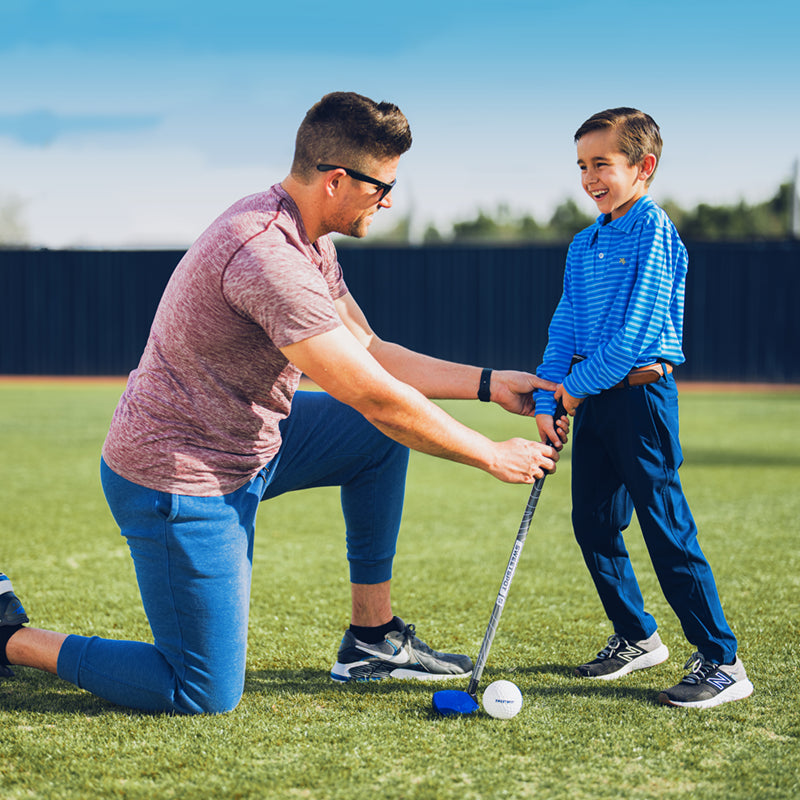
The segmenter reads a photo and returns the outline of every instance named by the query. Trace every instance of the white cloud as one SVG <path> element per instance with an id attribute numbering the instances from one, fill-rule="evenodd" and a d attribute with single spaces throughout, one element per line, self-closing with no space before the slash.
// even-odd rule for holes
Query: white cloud
<path id="1" fill-rule="evenodd" d="M 187 247 L 217 215 L 241 196 L 262 190 L 283 178 L 286 170 L 264 162 L 234 168 L 210 166 L 202 153 L 182 148 L 140 149 L 120 149 L 56 145 L 44 150 L 32 150 L 0 144 L 0 161 L 6 165 L 4 183 L 17 187 L 23 206 L 22 218 L 33 246 L 45 246 L 52 249 L 87 246 L 100 248 L 173 247 Z"/>

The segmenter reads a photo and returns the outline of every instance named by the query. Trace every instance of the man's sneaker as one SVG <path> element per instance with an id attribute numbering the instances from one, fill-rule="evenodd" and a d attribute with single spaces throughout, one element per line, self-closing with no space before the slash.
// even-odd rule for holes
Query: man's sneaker
<path id="1" fill-rule="evenodd" d="M 350 630 L 345 632 L 337 657 L 337 661 L 330 674 L 332 679 L 343 682 L 354 680 L 359 681 L 380 680 L 386 678 L 429 680 L 470 677 L 473 666 L 471 659 L 465 655 L 458 655 L 436 652 L 415 636 L 415 625 L 407 625 L 400 620 L 404 630 L 389 632 L 379 644 L 368 644 L 357 639 Z"/>
<path id="2" fill-rule="evenodd" d="M 684 668 L 690 671 L 680 683 L 659 694 L 658 698 L 661 703 L 676 706 L 692 708 L 709 708 L 727 702 L 746 698 L 753 693 L 754 687 L 747 677 L 743 664 L 738 657 L 732 665 L 715 663 L 705 658 L 702 653 L 696 651 L 687 662 Z"/>
<path id="3" fill-rule="evenodd" d="M 580 677 L 608 680 L 619 678 L 633 671 L 650 667 L 665 661 L 669 655 L 668 649 L 661 641 L 658 633 L 654 632 L 649 638 L 637 641 L 630 641 L 617 634 L 610 635 L 606 647 L 598 653 L 595 659 L 576 668 L 573 673 Z"/>
<path id="4" fill-rule="evenodd" d="M 10 626 L 22 624 L 29 622 L 29 619 L 24 610 L 21 603 L 17 597 L 13 592 L 6 592 L 0 595 L 0 626 Z"/>

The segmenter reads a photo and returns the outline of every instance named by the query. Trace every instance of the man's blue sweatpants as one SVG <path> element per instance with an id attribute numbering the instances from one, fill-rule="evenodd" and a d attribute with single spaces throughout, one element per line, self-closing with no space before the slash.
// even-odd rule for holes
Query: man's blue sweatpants
<path id="1" fill-rule="evenodd" d="M 260 502 L 292 490 L 324 486 L 340 486 L 351 582 L 373 584 L 389 580 L 401 518 L 409 450 L 388 438 L 352 409 L 321 392 L 297 392 L 290 415 L 281 425 L 283 443 L 277 456 L 251 480 L 235 492 L 219 497 L 199 497 L 158 492 L 127 481 L 101 462 L 101 477 L 108 504 L 130 548 L 145 611 L 153 633 L 154 644 L 73 635 L 64 640 L 57 666 L 59 676 L 116 704 L 144 710 L 190 714 L 227 712 L 239 703 L 244 685 L 251 573 L 256 514 Z M 320 531 L 320 536 L 329 536 L 332 531 Z"/>

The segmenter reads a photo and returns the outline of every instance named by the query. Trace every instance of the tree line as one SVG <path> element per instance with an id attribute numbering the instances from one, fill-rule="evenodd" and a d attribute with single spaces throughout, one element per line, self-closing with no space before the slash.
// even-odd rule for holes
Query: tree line
<path id="1" fill-rule="evenodd" d="M 687 241 L 775 240 L 793 238 L 792 224 L 793 204 L 796 189 L 792 181 L 781 185 L 773 197 L 763 203 L 749 204 L 742 200 L 738 204 L 716 206 L 702 203 L 688 210 L 669 200 L 661 203 L 674 222 L 682 238 Z M 530 214 L 514 215 L 507 205 L 499 205 L 493 213 L 479 211 L 475 217 L 454 223 L 450 230 L 443 231 L 429 223 L 421 236 L 422 244 L 431 245 L 450 243 L 558 243 L 570 241 L 575 234 L 592 223 L 595 218 L 582 210 L 573 199 L 567 199 L 557 206 L 548 220 L 540 221 Z M 27 231 L 22 216 L 22 204 L 17 198 L 6 198 L 5 202 L 0 202 L 0 247 L 27 247 Z M 369 237 L 366 243 L 405 244 L 412 241 L 412 223 L 410 214 L 401 217 L 393 228 Z M 356 244 L 347 239 L 341 243 Z"/>

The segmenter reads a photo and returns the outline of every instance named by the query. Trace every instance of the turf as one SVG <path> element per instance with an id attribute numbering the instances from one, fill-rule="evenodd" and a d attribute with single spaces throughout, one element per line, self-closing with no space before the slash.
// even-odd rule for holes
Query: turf
<path id="1" fill-rule="evenodd" d="M 569 453 L 545 486 L 482 682 L 504 677 L 518 683 L 526 701 L 518 717 L 503 723 L 480 713 L 468 718 L 438 719 L 430 709 L 433 690 L 456 684 L 418 685 L 401 682 L 360 685 L 334 685 L 327 676 L 349 613 L 349 594 L 337 490 L 316 490 L 280 498 L 261 509 L 256 543 L 247 682 L 242 704 L 227 716 L 186 718 L 141 714 L 112 706 L 46 674 L 18 667 L 16 680 L 0 682 L 0 796 L 5 800 L 104 797 L 145 798 L 460 798 L 795 798 L 800 792 L 800 713 L 797 708 L 798 636 L 800 632 L 800 492 L 800 393 L 684 393 L 682 397 L 683 481 L 756 693 L 748 700 L 701 712 L 658 706 L 657 691 L 679 680 L 691 649 L 661 594 L 635 524 L 626 536 L 645 596 L 673 656 L 664 664 L 613 683 L 585 683 L 572 676 L 570 667 L 593 655 L 611 633 L 569 530 Z M 0 435 L 4 479 L 0 484 L 0 569 L 9 573 L 35 624 L 59 630 L 120 638 L 148 638 L 128 551 L 105 506 L 97 474 L 100 447 L 121 386 L 0 383 Z M 433 646 L 476 656 L 526 501 L 528 488 L 502 485 L 481 472 L 413 454 L 394 582 L 395 609 Z M 453 414 L 496 438 L 533 433 L 533 424 L 478 403 L 448 403 Z"/>

